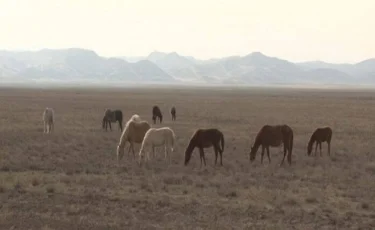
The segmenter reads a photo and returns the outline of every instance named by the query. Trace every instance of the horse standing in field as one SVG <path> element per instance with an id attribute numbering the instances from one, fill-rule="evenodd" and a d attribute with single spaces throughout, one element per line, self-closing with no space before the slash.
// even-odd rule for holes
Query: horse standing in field
<path id="1" fill-rule="evenodd" d="M 130 145 L 128 151 L 129 155 L 130 153 L 130 149 L 131 147 L 133 153 L 133 157 L 135 160 L 134 143 L 141 144 L 143 141 L 144 137 L 146 133 L 151 127 L 147 121 L 142 121 L 138 115 L 133 115 L 129 121 L 127 122 L 120 138 L 119 145 L 118 143 L 117 150 L 117 158 L 118 162 L 121 160 L 124 154 L 124 149 L 127 141 L 128 143 L 129 141 Z"/>
<path id="2" fill-rule="evenodd" d="M 291 128 L 287 125 L 276 125 L 274 126 L 266 125 L 261 128 L 256 137 L 253 145 L 250 152 L 250 162 L 254 161 L 259 146 L 262 146 L 261 163 L 263 163 L 263 159 L 265 148 L 267 151 L 267 155 L 270 163 L 271 161 L 269 151 L 269 147 L 279 147 L 283 143 L 284 151 L 284 155 L 282 161 L 280 165 L 283 165 L 285 157 L 288 151 L 288 162 L 291 166 L 291 160 L 293 145 L 293 132 Z"/>
<path id="3" fill-rule="evenodd" d="M 313 133 L 308 143 L 307 149 L 307 153 L 310 157 L 312 150 L 312 148 L 315 141 L 316 143 L 315 152 L 315 156 L 316 156 L 317 148 L 319 144 L 320 150 L 320 156 L 322 156 L 322 148 L 321 143 L 323 142 L 327 142 L 328 146 L 328 155 L 330 155 L 330 147 L 332 135 L 332 129 L 329 127 L 324 127 L 322 128 L 317 128 Z"/>
<path id="4" fill-rule="evenodd" d="M 220 162 L 221 166 L 223 165 L 222 160 L 222 154 L 224 150 L 224 136 L 222 132 L 217 129 L 213 128 L 209 128 L 211 129 L 197 129 L 191 138 L 189 143 L 185 151 L 185 160 L 184 165 L 186 166 L 190 160 L 192 153 L 195 148 L 195 147 L 199 148 L 200 153 L 200 157 L 201 163 L 200 168 L 202 165 L 202 160 L 203 160 L 205 167 L 206 165 L 206 161 L 204 152 L 204 148 L 208 148 L 212 146 L 213 146 L 215 153 L 215 166 L 217 163 L 218 154 L 220 154 Z"/>
<path id="5" fill-rule="evenodd" d="M 52 133 L 50 132 L 54 130 L 54 110 L 51 108 L 46 107 L 43 113 L 44 131 L 44 133 Z"/>
<path id="6" fill-rule="evenodd" d="M 107 131 L 108 124 L 110 129 L 112 132 L 111 123 L 118 121 L 119 125 L 119 127 L 122 133 L 123 128 L 122 125 L 123 118 L 123 114 L 121 110 L 114 110 L 106 109 L 104 115 L 102 122 L 102 128 L 106 130 Z"/>
<path id="7" fill-rule="evenodd" d="M 175 107 L 172 107 L 170 113 L 171 111 L 172 121 L 174 121 L 176 120 L 176 111 Z"/>
<path id="8" fill-rule="evenodd" d="M 146 157 L 146 161 L 150 159 L 149 155 L 149 151 L 145 149 L 151 147 L 153 155 L 154 158 L 155 156 L 155 147 L 163 146 L 164 144 L 165 152 L 165 158 L 166 160 L 168 154 L 169 156 L 169 163 L 171 163 L 171 153 L 173 153 L 175 140 L 176 139 L 174 131 L 171 128 L 167 127 L 164 127 L 160 128 L 150 128 L 146 133 L 143 140 L 142 145 L 139 152 L 139 164 L 141 164 L 142 153 L 145 152 Z"/>
<path id="9" fill-rule="evenodd" d="M 158 106 L 154 106 L 152 110 L 152 119 L 155 125 L 156 123 L 156 118 L 159 118 L 160 123 L 162 123 L 162 118 L 163 118 L 160 108 Z"/>

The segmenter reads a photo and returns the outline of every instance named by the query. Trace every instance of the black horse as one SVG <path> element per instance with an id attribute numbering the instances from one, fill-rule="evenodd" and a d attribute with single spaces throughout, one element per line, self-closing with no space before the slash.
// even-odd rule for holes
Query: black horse
<path id="1" fill-rule="evenodd" d="M 156 123 L 156 118 L 159 118 L 160 123 L 162 123 L 162 114 L 160 108 L 158 106 L 154 106 L 152 110 L 152 119 L 155 125 Z"/>
<path id="2" fill-rule="evenodd" d="M 175 122 L 176 118 L 176 110 L 174 106 L 171 108 L 172 121 L 173 119 Z"/>
<path id="3" fill-rule="evenodd" d="M 123 128 L 122 124 L 123 118 L 123 114 L 121 110 L 114 110 L 106 109 L 102 122 L 102 128 L 106 130 L 107 130 L 108 123 L 111 131 L 112 130 L 111 125 L 112 122 L 114 122 L 118 121 L 119 125 L 119 127 L 122 133 Z"/>

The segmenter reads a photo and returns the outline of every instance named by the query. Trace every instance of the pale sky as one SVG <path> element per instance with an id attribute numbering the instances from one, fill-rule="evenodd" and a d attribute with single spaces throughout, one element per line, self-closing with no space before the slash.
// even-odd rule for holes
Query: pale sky
<path id="1" fill-rule="evenodd" d="M 222 0 L 104 0 L 0 0 L 0 49 L 13 50 L 36 50 L 46 48 L 84 48 L 93 50 L 102 56 L 144 56 L 153 51 L 176 52 L 182 55 L 189 55 L 202 59 L 236 55 L 245 55 L 255 51 L 292 61 L 306 61 L 321 60 L 329 62 L 356 62 L 375 57 L 375 0 Z"/>

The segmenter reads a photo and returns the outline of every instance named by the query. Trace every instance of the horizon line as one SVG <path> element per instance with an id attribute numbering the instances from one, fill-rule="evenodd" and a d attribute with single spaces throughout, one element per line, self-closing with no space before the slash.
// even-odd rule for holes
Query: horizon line
<path id="1" fill-rule="evenodd" d="M 197 60 L 200 61 L 208 61 L 216 59 L 222 59 L 232 57 L 244 57 L 255 53 L 259 53 L 267 57 L 271 58 L 275 58 L 283 60 L 297 64 L 300 63 L 316 62 L 320 62 L 330 64 L 338 64 L 336 65 L 345 64 L 357 64 L 367 60 L 375 59 L 375 57 L 370 57 L 359 61 L 353 62 L 328 62 L 321 59 L 310 60 L 298 61 L 291 61 L 287 59 L 281 58 L 283 57 L 271 56 L 266 54 L 260 51 L 253 51 L 248 53 L 244 55 L 227 55 L 219 57 L 213 57 L 204 59 L 198 58 L 192 55 L 185 55 L 180 53 L 176 51 L 167 52 L 156 50 L 152 51 L 147 55 L 143 55 L 129 56 L 125 55 L 117 56 L 112 56 L 102 55 L 94 49 L 79 47 L 72 47 L 74 46 L 67 48 L 49 48 L 27 49 L 0 49 L 0 53 L 1 51 L 10 52 L 39 52 L 45 50 L 52 50 L 57 51 L 73 49 L 78 49 L 83 50 L 92 51 L 98 55 L 98 56 L 106 58 L 122 58 L 120 59 L 133 57 L 136 58 L 146 58 L 141 60 L 147 60 L 147 57 L 152 53 L 156 52 L 161 53 L 168 54 L 175 53 L 182 57 L 192 57 Z"/>

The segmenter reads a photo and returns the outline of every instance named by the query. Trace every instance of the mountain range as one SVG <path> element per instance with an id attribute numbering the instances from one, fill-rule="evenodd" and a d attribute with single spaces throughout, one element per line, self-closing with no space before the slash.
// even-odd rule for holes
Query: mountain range
<path id="1" fill-rule="evenodd" d="M 148 82 L 175 83 L 189 83 L 187 82 L 222 84 L 345 84 L 349 85 L 370 84 L 375 84 L 375 59 L 370 59 L 354 64 L 335 64 L 318 61 L 310 62 L 295 63 L 279 58 L 267 56 L 260 52 L 254 52 L 244 56 L 234 56 L 205 60 L 200 60 L 193 57 L 180 55 L 176 52 L 168 53 L 155 51 L 144 57 L 118 57 L 104 58 L 91 50 L 76 48 L 68 49 L 45 49 L 37 51 L 0 51 L 0 81 L 57 80 L 62 81 L 104 81 L 109 82 L 116 81 L 137 83 Z"/>

